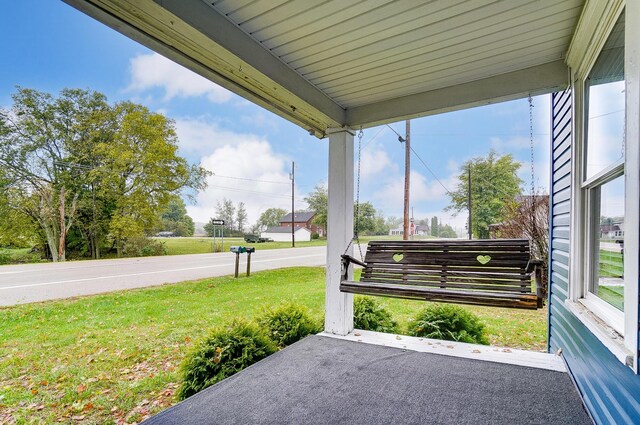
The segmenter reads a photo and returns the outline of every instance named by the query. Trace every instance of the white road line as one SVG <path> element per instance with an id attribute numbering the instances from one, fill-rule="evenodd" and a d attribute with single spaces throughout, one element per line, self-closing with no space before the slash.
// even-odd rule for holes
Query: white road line
<path id="1" fill-rule="evenodd" d="M 128 274 L 103 276 L 79 279 L 31 284 L 20 285 L 5 287 L 0 287 L 0 290 L 4 290 L 21 288 L 43 286 L 67 283 L 81 282 L 95 280 L 116 278 L 165 273 L 212 268 L 227 267 L 232 266 L 236 263 L 228 263 L 226 264 L 212 265 L 196 267 L 154 271 Z M 296 259 L 316 257 L 320 256 L 324 258 L 324 254 L 312 254 L 314 255 L 309 255 L 263 260 L 252 261 L 252 264 Z"/>

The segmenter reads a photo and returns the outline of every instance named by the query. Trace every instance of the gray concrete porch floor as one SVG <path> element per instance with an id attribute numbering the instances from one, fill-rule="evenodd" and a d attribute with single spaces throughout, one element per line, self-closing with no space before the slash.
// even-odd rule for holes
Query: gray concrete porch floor
<path id="1" fill-rule="evenodd" d="M 584 408 L 579 395 L 567 373 L 522 366 L 483 361 L 374 345 L 316 335 L 308 337 L 229 378 L 164 411 L 144 422 L 148 425 L 169 424 L 482 424 L 592 424 Z"/>

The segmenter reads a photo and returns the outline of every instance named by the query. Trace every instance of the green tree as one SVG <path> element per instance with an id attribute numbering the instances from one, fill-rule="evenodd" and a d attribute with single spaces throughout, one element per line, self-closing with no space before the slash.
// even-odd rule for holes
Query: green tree
<path id="1" fill-rule="evenodd" d="M 97 247 L 107 234 L 119 251 L 126 239 L 141 236 L 157 227 L 160 211 L 167 205 L 172 196 L 183 190 L 198 190 L 204 188 L 207 172 L 199 166 L 190 165 L 177 154 L 178 146 L 174 123 L 162 115 L 150 112 L 147 108 L 126 101 L 111 106 L 103 94 L 86 90 L 66 89 L 57 97 L 30 89 L 19 88 L 13 96 L 13 107 L 9 110 L 0 110 L 0 166 L 6 170 L 16 200 L 14 204 L 35 221 L 45 237 L 54 261 L 63 261 L 66 257 L 66 237 L 73 225 L 88 241 L 93 255 L 97 255 Z"/>
<path id="2" fill-rule="evenodd" d="M 238 229 L 238 231 L 243 232 L 245 227 L 247 223 L 247 213 L 246 211 L 244 202 L 239 202 L 236 213 L 236 221 Z"/>
<path id="3" fill-rule="evenodd" d="M 157 230 L 162 231 L 168 231 L 172 232 L 177 236 L 193 236 L 195 230 L 195 226 L 192 218 L 188 216 L 185 203 L 179 196 L 172 196 L 166 208 L 162 212 L 160 216 L 161 223 Z"/>
<path id="4" fill-rule="evenodd" d="M 453 228 L 448 224 L 445 224 L 443 227 L 442 224 L 439 228 L 439 235 L 437 236 L 444 238 L 457 238 L 457 234 Z"/>
<path id="5" fill-rule="evenodd" d="M 0 247 L 5 247 L 9 246 L 25 248 L 33 245 L 39 242 L 40 237 L 37 224 L 21 209 L 15 205 L 14 192 L 11 186 L 11 182 L 5 177 L 0 169 Z"/>
<path id="6" fill-rule="evenodd" d="M 309 206 L 309 210 L 315 212 L 314 223 L 326 229 L 327 229 L 327 220 L 328 198 L 328 191 L 326 186 L 322 185 L 317 185 L 312 192 L 305 197 L 304 200 Z"/>
<path id="7" fill-rule="evenodd" d="M 369 202 L 364 202 L 359 205 L 356 212 L 356 208 L 354 208 L 354 233 L 356 230 L 360 234 L 373 234 L 376 229 L 376 220 L 377 212 L 373 205 Z M 360 228 L 358 229 L 355 228 L 356 224 Z"/>
<path id="8" fill-rule="evenodd" d="M 222 202 L 218 201 L 216 207 L 216 212 L 217 218 L 225 221 L 225 227 L 230 233 L 236 230 L 235 221 L 235 217 L 236 209 L 231 200 L 223 198 Z"/>
<path id="9" fill-rule="evenodd" d="M 84 143 L 91 144 L 104 128 L 103 111 L 108 110 L 105 97 L 99 93 L 65 89 L 57 99 L 49 94 L 19 87 L 17 92 L 12 95 L 13 107 L 0 110 L 0 165 L 11 183 L 11 190 L 17 199 L 15 205 L 36 222 L 44 234 L 54 261 L 64 261 L 66 257 L 66 236 L 76 217 L 77 200 L 87 173 L 64 165 L 69 161 L 73 161 L 74 152 Z"/>
<path id="10" fill-rule="evenodd" d="M 260 216 L 257 222 L 259 226 L 258 231 L 263 230 L 269 227 L 279 226 L 280 219 L 287 214 L 287 210 L 280 208 L 267 208 Z"/>
<path id="11" fill-rule="evenodd" d="M 509 154 L 500 156 L 493 150 L 485 157 L 478 157 L 466 162 L 461 168 L 457 188 L 449 194 L 451 204 L 445 210 L 457 212 L 468 211 L 468 173 L 471 169 L 472 233 L 479 238 L 489 238 L 489 225 L 503 221 L 504 216 L 503 211 L 506 204 L 513 201 L 520 192 L 522 181 L 516 174 L 522 165 Z"/>
<path id="12" fill-rule="evenodd" d="M 204 225 L 204 229 L 208 237 L 212 237 L 220 235 L 220 226 L 214 224 L 213 221 L 217 219 L 213 218 L 210 218 L 210 220 Z"/>
<path id="13" fill-rule="evenodd" d="M 439 235 L 439 229 L 438 218 L 435 216 L 431 218 L 431 236 L 438 237 Z"/>

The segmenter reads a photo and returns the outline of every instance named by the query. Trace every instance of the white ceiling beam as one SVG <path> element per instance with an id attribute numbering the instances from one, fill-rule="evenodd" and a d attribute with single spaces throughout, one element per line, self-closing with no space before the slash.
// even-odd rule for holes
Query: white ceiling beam
<path id="1" fill-rule="evenodd" d="M 563 60 L 553 62 L 466 83 L 356 107 L 348 109 L 346 125 L 352 128 L 369 127 L 414 118 L 447 112 L 526 97 L 530 94 L 535 95 L 553 92 L 567 87 L 569 83 L 568 67 Z"/>
<path id="2" fill-rule="evenodd" d="M 344 118 L 344 109 L 289 67 L 264 47 L 211 7 L 207 6 L 202 0 L 153 0 L 164 8 L 222 47 L 259 71 L 267 77 L 294 94 L 307 103 L 313 105 L 323 113 L 337 122 L 341 122 Z"/>
<path id="3" fill-rule="evenodd" d="M 337 127 L 343 124 L 345 117 L 345 110 L 319 90 L 309 83 L 221 15 L 200 0 L 165 0 L 156 2 L 152 0 L 63 0 L 68 4 L 132 39 L 239 95 L 304 128 L 319 137 L 323 137 L 327 127 Z"/>

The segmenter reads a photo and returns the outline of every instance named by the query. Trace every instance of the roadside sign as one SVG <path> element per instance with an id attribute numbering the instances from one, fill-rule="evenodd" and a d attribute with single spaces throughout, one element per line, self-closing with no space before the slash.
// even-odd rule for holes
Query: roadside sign
<path id="1" fill-rule="evenodd" d="M 220 219 L 215 219 L 211 221 L 213 225 L 224 225 L 225 223 L 225 221 Z"/>

